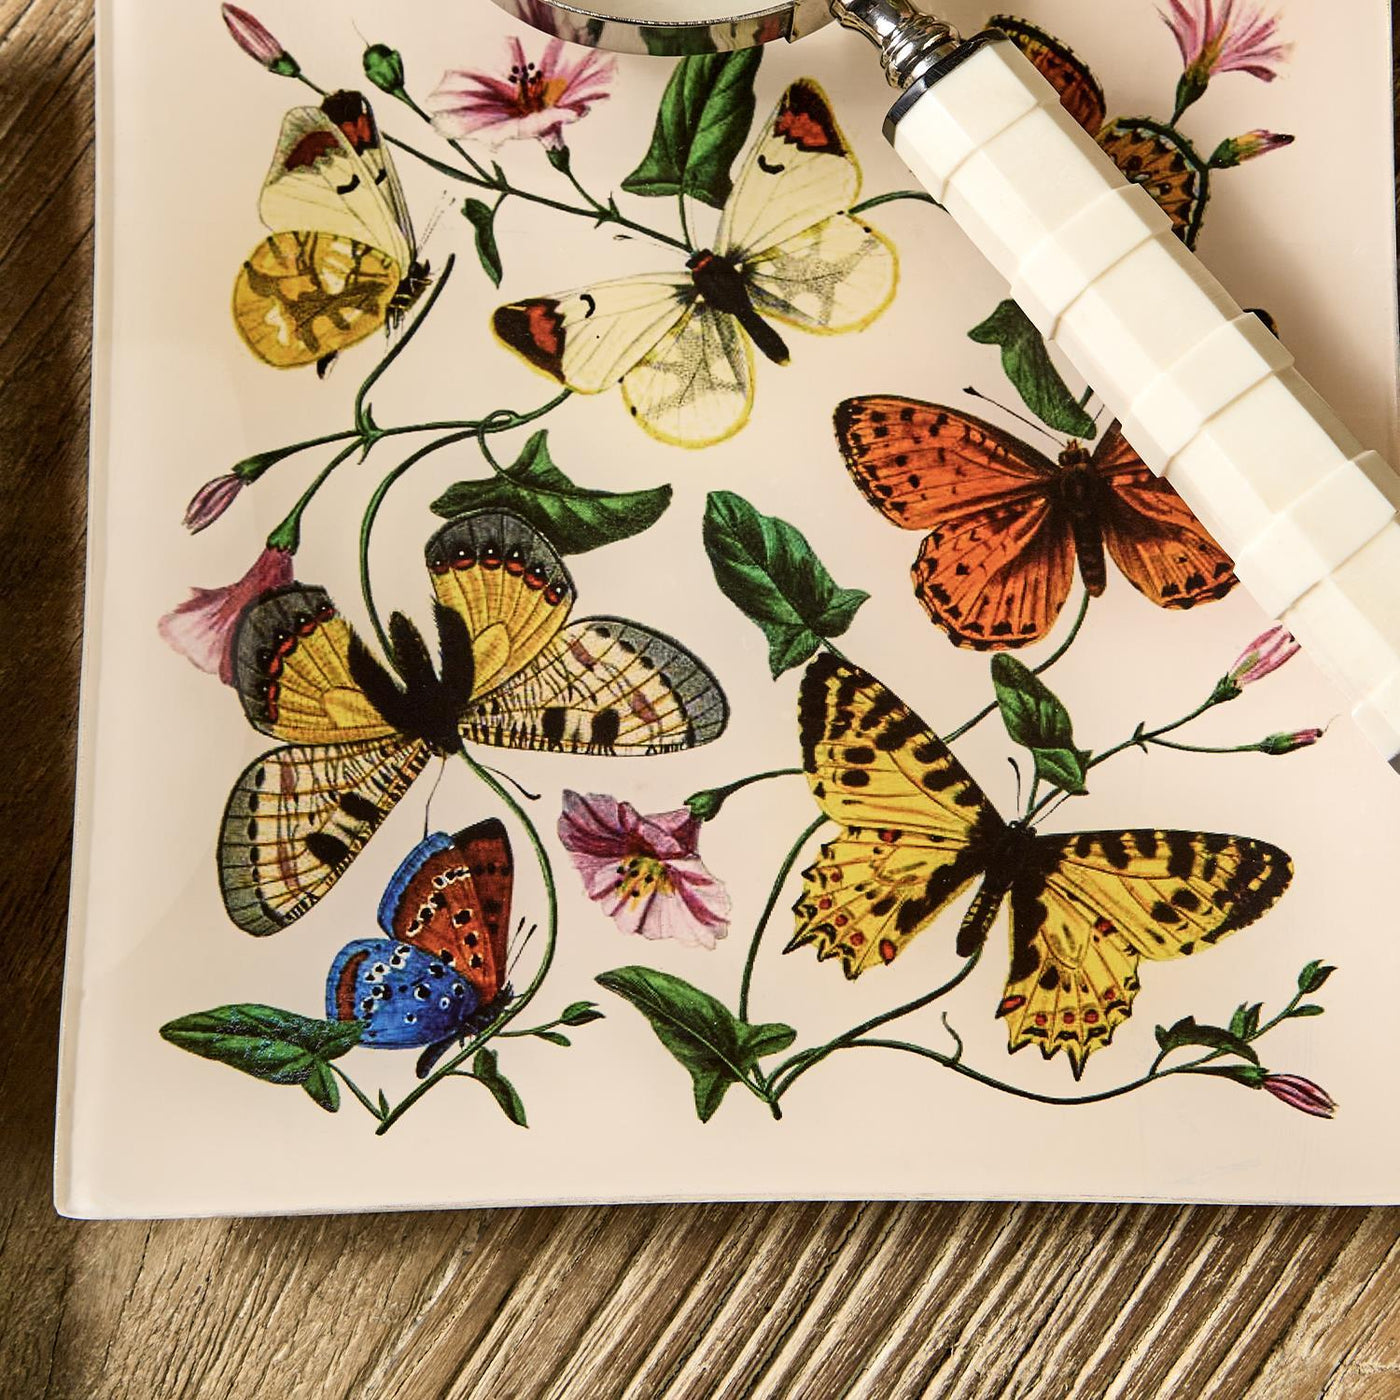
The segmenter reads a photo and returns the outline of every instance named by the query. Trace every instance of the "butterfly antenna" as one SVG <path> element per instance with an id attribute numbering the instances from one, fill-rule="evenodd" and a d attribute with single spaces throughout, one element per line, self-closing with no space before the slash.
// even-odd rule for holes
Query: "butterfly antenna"
<path id="1" fill-rule="evenodd" d="M 525 921 L 523 917 L 517 921 L 515 937 L 512 941 L 513 949 L 504 981 L 508 982 L 531 939 L 538 929 L 538 924 L 531 924 L 528 930 L 522 935 L 521 931 L 524 927 Z"/>
<path id="2" fill-rule="evenodd" d="M 444 191 L 428 220 L 418 246 L 420 253 L 426 249 L 439 225 L 443 216 L 452 204 L 452 192 Z"/>
<path id="3" fill-rule="evenodd" d="M 1073 794 L 1064 792 L 1045 809 L 1039 819 L 1042 822 L 1049 819 Z"/>
<path id="4" fill-rule="evenodd" d="M 1008 762 L 1013 769 L 1016 779 L 1016 791 L 1015 806 L 1019 809 L 1021 805 L 1022 781 L 1021 771 L 1017 762 L 1014 757 L 1008 756 Z"/>
<path id="5" fill-rule="evenodd" d="M 423 838 L 427 838 L 430 828 L 430 809 L 446 770 L 447 758 L 444 754 L 437 775 L 428 794 L 424 809 L 424 827 Z"/>
<path id="6" fill-rule="evenodd" d="M 501 770 L 485 764 L 479 764 L 481 768 L 506 782 L 516 789 L 522 796 L 531 801 L 537 801 L 541 799 L 541 794 L 530 791 L 509 774 Z"/>
<path id="7" fill-rule="evenodd" d="M 971 397 L 991 404 L 1002 412 L 1054 441 L 1059 449 L 1063 449 L 1064 444 L 1060 437 L 1048 429 L 1042 424 L 1008 407 L 999 401 L 978 391 L 974 386 L 965 386 L 963 392 Z"/>

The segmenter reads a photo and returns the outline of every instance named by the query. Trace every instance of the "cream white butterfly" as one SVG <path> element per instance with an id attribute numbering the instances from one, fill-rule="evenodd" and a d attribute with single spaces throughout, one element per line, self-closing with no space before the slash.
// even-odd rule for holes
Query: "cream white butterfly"
<path id="1" fill-rule="evenodd" d="M 298 107 L 287 112 L 258 206 L 261 219 L 274 232 L 251 253 L 238 274 L 233 297 L 234 322 L 254 355 L 277 368 L 317 363 L 322 372 L 333 356 L 387 324 L 392 328 L 427 284 L 427 268 L 419 263 L 411 217 L 392 158 L 382 142 L 371 107 L 360 93 L 345 91 L 328 95 L 320 107 Z"/>
<path id="2" fill-rule="evenodd" d="M 714 248 L 695 252 L 681 270 L 629 277 L 551 296 L 532 298 L 497 308 L 492 321 L 498 338 L 533 366 L 578 393 L 599 393 L 619 383 L 630 413 L 650 435 L 674 445 L 700 448 L 729 438 L 747 422 L 754 396 L 753 346 L 778 365 L 788 363 L 788 349 L 774 322 L 817 333 L 855 332 L 870 324 L 893 300 L 898 264 L 892 244 L 849 210 L 861 187 L 860 169 L 818 85 L 804 78 L 789 86 L 749 153 L 721 216 Z"/>

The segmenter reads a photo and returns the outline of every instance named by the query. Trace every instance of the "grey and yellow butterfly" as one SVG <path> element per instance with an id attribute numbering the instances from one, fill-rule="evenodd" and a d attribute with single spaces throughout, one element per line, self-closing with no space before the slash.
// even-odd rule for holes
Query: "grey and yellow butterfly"
<path id="1" fill-rule="evenodd" d="M 239 776 L 225 809 L 217 858 L 225 907 L 234 924 L 255 935 L 273 934 L 303 915 L 334 885 L 432 758 L 456 753 L 464 743 L 565 754 L 644 756 L 688 749 L 719 737 L 729 717 L 725 696 L 708 668 L 679 642 L 631 620 L 602 616 L 570 620 L 576 588 L 556 550 L 524 520 L 508 511 L 482 510 L 456 517 L 429 539 L 425 560 L 436 597 L 438 666 L 413 623 L 395 613 L 389 624 L 394 675 L 375 657 L 320 588 L 297 584 L 267 593 L 240 616 L 234 643 L 234 681 L 250 724 L 283 745 L 261 755 Z"/>
<path id="2" fill-rule="evenodd" d="M 386 325 L 393 327 L 427 284 L 427 268 L 420 263 L 409 209 L 392 158 L 382 142 L 371 108 L 361 93 L 346 91 L 328 95 L 319 107 L 296 107 L 286 114 L 260 200 L 259 215 L 272 233 L 247 257 L 236 279 L 233 301 L 235 323 L 249 348 L 264 362 L 282 369 L 315 363 L 323 370 L 335 355 Z"/>
<path id="3" fill-rule="evenodd" d="M 816 333 L 852 332 L 868 326 L 891 302 L 897 282 L 897 260 L 892 244 L 850 210 L 860 190 L 861 171 L 820 87 L 805 78 L 789 86 L 747 156 L 721 216 L 714 247 L 696 251 L 682 269 L 623 278 L 552 296 L 532 298 L 497 308 L 492 322 L 499 340 L 542 372 L 579 393 L 598 393 L 619 384 L 630 413 L 649 434 L 665 442 L 694 449 L 730 438 L 747 422 L 754 396 L 753 346 L 778 365 L 788 363 L 788 348 L 773 322 Z"/>
<path id="4" fill-rule="evenodd" d="M 1293 878 L 1291 860 L 1278 846 L 1241 836 L 1150 828 L 1042 835 L 1026 822 L 1006 822 L 942 740 L 886 687 L 863 670 L 825 653 L 810 664 L 801 687 L 799 722 L 805 770 L 820 810 L 842 828 L 805 873 L 790 950 L 812 943 L 821 959 L 839 958 L 848 978 L 893 961 L 912 939 L 976 880 L 981 882 L 961 922 L 955 950 L 968 958 L 982 946 L 1004 901 L 1010 904 L 1010 967 L 997 1015 L 1008 1022 L 1010 1052 L 1037 1043 L 1047 1060 L 1063 1047 L 1077 1080 L 1090 1053 L 1108 1044 L 1139 992 L 1139 962 L 1187 956 L 1258 920 L 1283 894 Z"/>

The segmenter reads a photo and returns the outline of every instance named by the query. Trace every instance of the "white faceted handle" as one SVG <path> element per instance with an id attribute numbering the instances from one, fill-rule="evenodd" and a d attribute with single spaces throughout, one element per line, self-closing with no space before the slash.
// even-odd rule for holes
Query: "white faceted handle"
<path id="1" fill-rule="evenodd" d="M 1241 582 L 1355 701 L 1353 715 L 1365 733 L 1393 761 L 1400 749 L 1400 481 L 1376 453 L 1366 452 L 1295 369 L 1293 359 L 1256 316 L 1243 311 L 1179 239 L 1149 193 L 1130 183 L 1061 105 L 1059 96 L 1012 43 L 995 40 L 977 48 L 921 92 L 897 103 L 887 128 L 897 152 L 1011 284 L 1013 296 L 1045 336 L 1058 345 L 1122 423 L 1125 435 L 1150 468 L 1171 482 L 1233 560 Z"/>

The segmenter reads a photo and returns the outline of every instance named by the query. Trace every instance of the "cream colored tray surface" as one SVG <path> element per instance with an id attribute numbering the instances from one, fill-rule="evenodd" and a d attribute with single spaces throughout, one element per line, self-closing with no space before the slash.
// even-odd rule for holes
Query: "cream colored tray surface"
<path id="1" fill-rule="evenodd" d="M 1363 1202 L 1400 1200 L 1388 988 L 1400 977 L 1392 852 L 1400 786 L 1342 714 L 1343 701 L 1240 592 L 1223 551 L 1155 477 L 880 138 L 888 96 L 865 49 L 838 32 L 742 55 L 613 59 L 519 26 L 488 4 L 260 3 L 257 15 L 212 4 L 102 7 L 100 195 L 91 546 L 77 850 L 65 1002 L 55 1190 L 60 1211 L 85 1217 L 233 1214 L 561 1201 L 817 1197 L 996 1197 Z M 1262 312 L 1364 444 L 1394 456 L 1396 380 L 1388 7 L 1235 4 L 1223 37 L 1202 33 L 1202 3 L 1028 1 L 1007 25 L 1085 126 L 1145 185 L 1237 298 Z M 949 5 L 968 31 L 987 13 Z"/>

